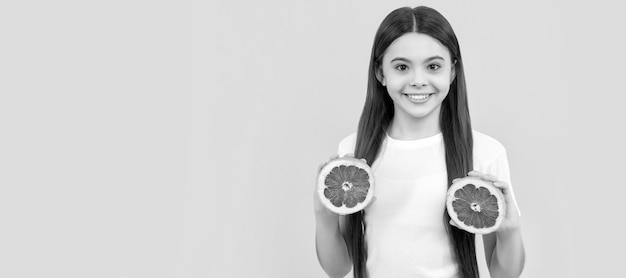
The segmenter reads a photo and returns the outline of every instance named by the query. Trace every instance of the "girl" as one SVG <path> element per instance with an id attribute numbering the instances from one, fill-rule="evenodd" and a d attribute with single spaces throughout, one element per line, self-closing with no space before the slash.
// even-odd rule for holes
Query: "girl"
<path id="1" fill-rule="evenodd" d="M 479 277 L 477 254 L 483 247 L 487 267 L 492 277 L 519 277 L 524 265 L 524 250 L 520 232 L 519 211 L 511 188 L 507 158 L 504 147 L 494 139 L 471 129 L 462 59 L 458 43 L 452 28 L 443 16 L 429 7 L 399 8 L 389 14 L 382 22 L 375 36 L 370 63 L 367 97 L 357 131 L 339 143 L 339 156 L 353 154 L 358 158 L 365 158 L 372 167 L 376 181 L 376 200 L 362 211 L 351 215 L 339 216 L 324 207 L 316 195 L 313 200 L 316 220 L 316 246 L 319 262 L 330 277 L 344 277 L 352 270 L 355 278 L 422 277 Z M 455 179 L 466 175 L 475 176 L 494 183 L 505 195 L 507 210 L 504 222 L 496 232 L 478 238 L 454 226 L 445 210 L 446 191 Z"/>

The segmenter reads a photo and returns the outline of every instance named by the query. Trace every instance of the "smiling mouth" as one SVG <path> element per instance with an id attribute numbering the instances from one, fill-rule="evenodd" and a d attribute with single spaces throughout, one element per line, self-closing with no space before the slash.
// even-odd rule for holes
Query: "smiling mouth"
<path id="1" fill-rule="evenodd" d="M 430 94 L 404 94 L 409 100 L 416 101 L 420 102 L 425 101 L 432 95 L 432 93 Z"/>

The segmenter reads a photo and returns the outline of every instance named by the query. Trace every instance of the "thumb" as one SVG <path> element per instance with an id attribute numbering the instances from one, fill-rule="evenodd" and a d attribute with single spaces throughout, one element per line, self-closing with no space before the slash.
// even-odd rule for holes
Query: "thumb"
<path id="1" fill-rule="evenodd" d="M 372 196 L 372 198 L 369 203 L 368 203 L 366 207 L 370 207 L 377 199 L 377 198 L 376 196 Z"/>
<path id="2" fill-rule="evenodd" d="M 451 219 L 449 222 L 450 225 L 460 229 L 460 227 Z"/>

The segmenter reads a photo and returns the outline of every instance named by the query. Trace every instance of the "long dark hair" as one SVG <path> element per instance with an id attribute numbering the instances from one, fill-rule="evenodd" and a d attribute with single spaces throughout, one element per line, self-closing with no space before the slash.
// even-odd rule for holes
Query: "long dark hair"
<path id="1" fill-rule="evenodd" d="M 472 153 L 473 143 L 463 66 L 459 45 L 455 33 L 447 20 L 437 10 L 421 6 L 413 9 L 408 7 L 395 10 L 384 19 L 375 35 L 370 62 L 366 100 L 358 126 L 355 156 L 366 159 L 370 165 L 375 161 L 381 148 L 388 127 L 394 115 L 394 105 L 385 88 L 376 77 L 376 71 L 380 68 L 384 52 L 394 40 L 409 32 L 417 32 L 431 36 L 447 47 L 454 62 L 456 76 L 450 86 L 449 93 L 442 103 L 440 113 L 440 126 L 444 140 L 448 185 L 452 184 L 453 179 L 465 176 L 473 167 L 472 163 L 473 159 Z M 442 218 L 447 229 L 450 240 L 455 249 L 456 258 L 464 278 L 478 278 L 478 269 L 475 251 L 475 238 L 473 234 L 464 231 L 450 225 L 448 212 L 444 211 Z M 364 211 L 347 216 L 347 228 L 345 236 L 353 266 L 354 278 L 367 278 L 366 266 L 367 252 L 364 237 L 366 227 L 364 221 Z"/>

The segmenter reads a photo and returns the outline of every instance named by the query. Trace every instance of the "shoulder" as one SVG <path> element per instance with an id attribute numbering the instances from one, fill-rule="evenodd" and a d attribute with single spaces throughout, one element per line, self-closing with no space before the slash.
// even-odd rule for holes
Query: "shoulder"
<path id="1" fill-rule="evenodd" d="M 349 153 L 353 154 L 356 144 L 356 140 L 357 136 L 356 132 L 354 132 L 341 140 L 338 146 L 338 154 L 339 156 L 343 156 Z"/>
<path id="2" fill-rule="evenodd" d="M 488 163 L 492 161 L 501 156 L 506 156 L 506 150 L 504 145 L 494 138 L 490 136 L 475 130 L 473 130 L 472 134 L 473 136 L 474 148 L 474 157 L 479 161 Z"/>

